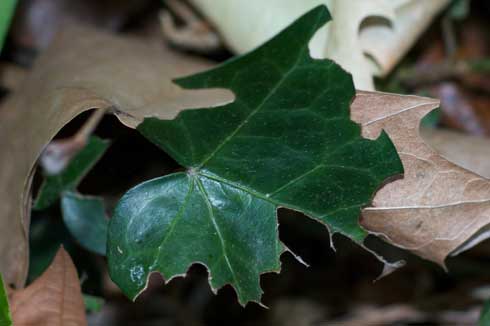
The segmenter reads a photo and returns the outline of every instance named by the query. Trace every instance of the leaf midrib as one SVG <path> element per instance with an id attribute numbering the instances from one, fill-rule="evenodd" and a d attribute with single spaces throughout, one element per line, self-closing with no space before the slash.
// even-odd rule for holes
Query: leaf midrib
<path id="1" fill-rule="evenodd" d="M 293 205 L 288 205 L 263 194 L 253 190 L 248 187 L 238 184 L 226 179 L 220 177 L 214 174 L 202 170 L 194 173 L 198 179 L 202 177 L 210 180 L 225 184 L 229 186 L 245 192 L 260 199 L 270 203 L 276 206 L 276 208 L 282 207 L 290 209 L 301 212 L 310 217 L 315 219 L 327 217 L 332 214 L 346 209 L 352 209 L 350 208 L 361 206 L 361 204 L 350 205 L 346 207 L 335 208 L 335 209 L 319 214 L 315 212 Z"/>
<path id="2" fill-rule="evenodd" d="M 240 297 L 243 292 L 242 291 L 239 281 L 228 257 L 228 254 L 226 249 L 226 245 L 219 226 L 214 216 L 214 211 L 212 205 L 209 200 L 208 195 L 199 177 L 195 177 L 195 181 L 205 201 L 207 206 L 210 219 L 215 229 L 220 240 L 221 245 L 224 259 L 232 275 L 235 286 Z"/>
<path id="3" fill-rule="evenodd" d="M 303 56 L 304 52 L 307 47 L 303 45 L 298 53 L 298 56 L 295 61 L 293 65 L 284 73 L 283 73 L 281 78 L 271 90 L 269 94 L 263 99 L 256 109 L 252 110 L 250 114 L 244 118 L 242 122 L 225 138 L 223 142 L 218 145 L 215 150 L 210 153 L 195 169 L 200 169 L 220 151 L 240 130 L 248 123 L 250 119 L 262 109 L 265 105 L 276 93 L 294 70 L 296 69 L 299 63 Z"/>
<path id="4" fill-rule="evenodd" d="M 157 254 L 153 264 L 154 268 L 159 265 L 158 264 L 161 256 L 162 250 L 164 246 L 170 237 L 174 230 L 177 224 L 181 219 L 184 214 L 188 202 L 193 190 L 194 190 L 194 183 L 191 178 L 189 184 L 189 188 L 187 192 L 181 207 L 178 211 L 175 217 L 170 226 L 170 228 L 168 232 L 163 239 L 158 247 L 157 252 Z M 186 178 L 190 178 L 187 175 Z"/>

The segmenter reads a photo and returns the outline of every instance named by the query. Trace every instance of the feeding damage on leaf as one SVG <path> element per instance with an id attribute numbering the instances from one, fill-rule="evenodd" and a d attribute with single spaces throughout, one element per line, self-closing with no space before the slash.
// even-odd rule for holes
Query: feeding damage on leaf
<path id="1" fill-rule="evenodd" d="M 128 276 L 127 282 L 119 284 L 130 297 L 135 297 L 145 286 L 149 271 L 158 271 L 168 278 L 184 275 L 192 263 L 201 263 L 210 269 L 210 283 L 214 291 L 226 284 L 233 284 L 242 304 L 260 297 L 262 293 L 259 282 L 260 273 L 280 270 L 279 257 L 285 249 L 277 235 L 276 207 L 272 204 L 240 189 L 201 176 L 177 173 L 144 183 L 130 190 L 121 200 L 115 212 L 111 226 L 109 255 L 112 276 Z M 112 241 L 125 238 L 125 242 L 116 244 Z"/>
<path id="2" fill-rule="evenodd" d="M 209 270 L 211 287 L 215 290 L 227 284 L 233 285 L 242 306 L 250 301 L 261 302 L 260 274 L 280 270 L 280 256 L 286 247 L 278 240 L 276 209 L 280 207 L 294 209 L 326 225 L 332 233 L 340 233 L 361 244 L 368 233 L 358 223 L 360 209 L 368 205 L 376 191 L 386 179 L 404 171 L 394 146 L 384 132 L 375 141 L 362 138 L 360 126 L 351 120 L 349 108 L 355 92 L 351 76 L 331 60 L 314 60 L 309 56 L 308 43 L 318 29 L 331 19 L 326 7 L 320 6 L 307 13 L 285 30 L 259 48 L 209 71 L 177 80 L 177 84 L 188 89 L 222 88 L 231 90 L 235 95 L 235 102 L 217 108 L 184 110 L 173 120 L 146 119 L 137 129 L 188 169 L 188 173 L 178 173 L 149 181 L 133 188 L 120 200 L 109 226 L 108 256 L 111 278 L 133 299 L 145 288 L 150 272 L 160 272 L 168 279 L 184 274 L 193 263 L 203 263 Z"/>

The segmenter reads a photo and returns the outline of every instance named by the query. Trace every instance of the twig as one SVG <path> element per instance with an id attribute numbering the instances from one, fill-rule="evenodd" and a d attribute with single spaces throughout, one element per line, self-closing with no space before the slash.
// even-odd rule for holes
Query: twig
<path id="1" fill-rule="evenodd" d="M 401 70 L 398 75 L 398 80 L 403 83 L 409 86 L 418 86 L 422 84 L 428 84 L 455 78 L 460 78 L 470 73 L 475 73 L 479 74 L 490 73 L 490 59 L 481 59 L 479 60 L 473 60 L 465 61 L 461 60 L 457 61 L 446 61 L 436 64 L 425 64 L 413 69 L 409 69 Z"/>
<path id="2" fill-rule="evenodd" d="M 51 175 L 60 173 L 77 153 L 85 147 L 91 134 L 92 134 L 97 126 L 100 122 L 107 111 L 107 109 L 99 109 L 94 111 L 81 128 L 72 136 L 68 138 L 52 141 L 45 149 L 40 158 L 40 164 L 43 168 L 46 174 Z"/>
<path id="3" fill-rule="evenodd" d="M 166 0 L 166 2 L 165 3 L 170 10 L 181 19 L 188 25 L 194 24 L 196 23 L 200 23 L 201 21 L 197 16 L 186 4 L 181 1 L 177 0 Z"/>
<path id="4" fill-rule="evenodd" d="M 77 132 L 72 138 L 73 138 L 73 140 L 79 141 L 85 144 L 90 136 L 94 131 L 106 113 L 108 109 L 99 109 L 94 111 L 84 124 Z"/>
<path id="5" fill-rule="evenodd" d="M 442 34 L 446 50 L 446 53 L 449 60 L 453 60 L 456 54 L 457 48 L 457 41 L 456 39 L 454 27 L 452 19 L 447 14 L 442 20 L 441 25 L 442 23 Z"/>
<path id="6" fill-rule="evenodd" d="M 160 18 L 163 33 L 170 43 L 178 47 L 199 52 L 206 53 L 212 52 L 218 50 L 221 46 L 220 40 L 217 34 L 212 30 L 208 24 L 197 16 L 190 8 L 180 1 L 172 0 L 167 0 L 166 3 L 169 9 L 178 17 L 184 21 L 184 27 L 177 27 L 171 15 L 167 11 L 161 13 Z"/>

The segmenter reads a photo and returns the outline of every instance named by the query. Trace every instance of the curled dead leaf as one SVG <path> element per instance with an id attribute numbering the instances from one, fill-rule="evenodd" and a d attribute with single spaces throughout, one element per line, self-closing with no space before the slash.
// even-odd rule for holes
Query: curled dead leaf
<path id="1" fill-rule="evenodd" d="M 440 104 L 437 100 L 419 97 L 367 92 L 358 92 L 351 108 L 351 115 L 354 120 L 362 125 L 362 135 L 368 138 L 376 138 L 382 129 L 386 131 L 395 145 L 404 165 L 405 177 L 388 184 L 378 191 L 373 201 L 372 206 L 363 210 L 362 225 L 371 232 L 384 238 L 394 245 L 407 249 L 422 257 L 444 266 L 444 260 L 448 255 L 469 243 L 473 245 L 485 239 L 480 231 L 490 224 L 490 181 L 447 160 L 425 143 L 419 132 L 420 119 Z"/>
<path id="2" fill-rule="evenodd" d="M 244 53 L 259 45 L 274 35 L 306 11 L 320 4 L 325 4 L 331 12 L 333 21 L 319 31 L 310 44 L 313 57 L 327 57 L 334 60 L 353 75 L 356 88 L 366 90 L 374 90 L 373 75 L 383 76 L 390 72 L 411 47 L 432 20 L 451 1 L 447 0 L 324 0 L 271 0 L 267 1 L 259 0 L 235 1 L 191 0 L 194 5 L 204 13 L 215 25 L 230 48 L 237 53 Z M 249 17 L 254 17 L 254 24 L 250 24 Z"/>
<path id="3" fill-rule="evenodd" d="M 31 205 L 31 178 L 36 161 L 45 147 L 61 128 L 81 112 L 91 109 L 109 109 L 126 125 L 134 128 L 145 116 L 154 116 L 164 119 L 172 119 L 182 108 L 214 106 L 232 100 L 230 91 L 218 90 L 186 91 L 172 83 L 172 78 L 190 74 L 210 67 L 210 63 L 172 52 L 161 44 L 116 37 L 90 29 L 72 26 L 66 28 L 50 48 L 41 56 L 32 72 L 17 92 L 0 108 L 0 147 L 2 151 L 0 158 L 0 195 L 2 206 L 0 213 L 0 229 L 7 230 L 0 239 L 0 272 L 4 275 L 6 283 L 21 288 L 27 275 L 28 255 L 28 230 Z"/>

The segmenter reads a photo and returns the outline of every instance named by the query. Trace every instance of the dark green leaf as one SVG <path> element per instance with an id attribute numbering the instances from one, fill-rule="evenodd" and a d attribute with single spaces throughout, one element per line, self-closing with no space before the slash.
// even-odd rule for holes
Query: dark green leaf
<path id="1" fill-rule="evenodd" d="M 16 5 L 17 1 L 15 0 L 4 0 L 0 1 L 0 52 L 1 52 L 3 45 L 5 39 L 9 28 L 11 19 L 15 10 Z"/>
<path id="2" fill-rule="evenodd" d="M 480 326 L 490 326 L 490 300 L 487 300 L 484 304 L 484 305 L 480 314 L 479 325 Z"/>
<path id="3" fill-rule="evenodd" d="M 278 241 L 276 211 L 279 206 L 300 211 L 326 224 L 332 232 L 339 232 L 361 243 L 367 234 L 358 223 L 360 209 L 369 203 L 374 193 L 385 179 L 403 171 L 401 163 L 393 145 L 384 132 L 376 141 L 361 138 L 359 126 L 350 120 L 349 108 L 355 92 L 351 76 L 330 60 L 314 60 L 309 56 L 308 43 L 314 33 L 330 19 L 328 11 L 323 5 L 309 12 L 267 43 L 250 53 L 232 60 L 212 70 L 176 81 L 181 86 L 187 88 L 227 88 L 234 92 L 236 99 L 233 103 L 214 109 L 183 110 L 173 121 L 147 119 L 137 128 L 140 132 L 176 159 L 187 171 L 147 182 L 132 189 L 121 199 L 109 226 L 108 255 L 110 272 L 114 281 L 133 299 L 144 288 L 150 271 L 160 271 L 167 279 L 184 274 L 192 263 L 202 263 L 209 269 L 211 287 L 216 289 L 228 283 L 234 287 L 241 303 L 260 300 L 259 274 L 280 269 L 279 257 L 285 247 Z"/>
<path id="4" fill-rule="evenodd" d="M 435 127 L 440 123 L 441 119 L 441 110 L 438 108 L 428 113 L 421 121 L 421 126 L 428 127 Z"/>
<path id="5" fill-rule="evenodd" d="M 51 218 L 47 215 L 43 215 L 38 218 L 33 219 L 29 229 L 29 262 L 28 283 L 32 282 L 36 279 L 49 267 L 61 245 L 69 251 L 74 247 L 74 244 L 68 230 L 67 229 L 62 221 L 56 218 Z"/>
<path id="6" fill-rule="evenodd" d="M 39 191 L 39 193 L 34 205 L 34 209 L 39 210 L 45 209 L 56 202 L 64 191 L 75 189 L 83 178 L 97 162 L 102 156 L 108 147 L 109 146 L 109 142 L 94 136 L 89 139 L 89 140 L 86 146 L 72 159 L 68 165 L 60 174 L 47 176 L 46 177 Z"/>
<path id="7" fill-rule="evenodd" d="M 3 280 L 3 279 L 0 273 L 0 326 L 11 326 L 12 324 L 11 316 L 9 306 L 8 299 Z"/>
<path id="8" fill-rule="evenodd" d="M 83 247 L 91 251 L 102 255 L 106 255 L 106 244 L 108 220 L 106 217 L 103 200 L 96 197 L 87 197 L 71 192 L 65 192 L 62 197 L 61 204 L 62 213 L 65 224 L 72 235 Z"/>
<path id="9" fill-rule="evenodd" d="M 450 17 L 451 18 L 455 20 L 462 20 L 466 18 L 469 14 L 470 10 L 470 0 L 452 0 L 451 5 L 450 3 L 448 13 Z"/>
<path id="10" fill-rule="evenodd" d="M 95 313 L 99 312 L 102 308 L 105 302 L 103 298 L 85 294 L 84 293 L 83 297 L 85 305 L 87 312 L 91 313 Z"/>
<path id="11" fill-rule="evenodd" d="M 202 176 L 183 173 L 178 173 L 143 183 L 129 191 L 121 200 L 111 221 L 111 231 L 109 238 L 108 256 L 110 260 L 111 275 L 130 297 L 134 298 L 145 287 L 148 272 L 159 270 L 167 279 L 184 275 L 190 265 L 197 262 L 208 267 L 212 275 L 210 282 L 214 291 L 228 283 L 233 284 L 238 294 L 239 300 L 243 304 L 250 300 L 258 300 L 262 293 L 259 282 L 259 274 L 268 271 L 278 271 L 280 267 L 279 257 L 284 249 L 277 236 L 276 206 L 271 203 L 247 192 Z"/>

